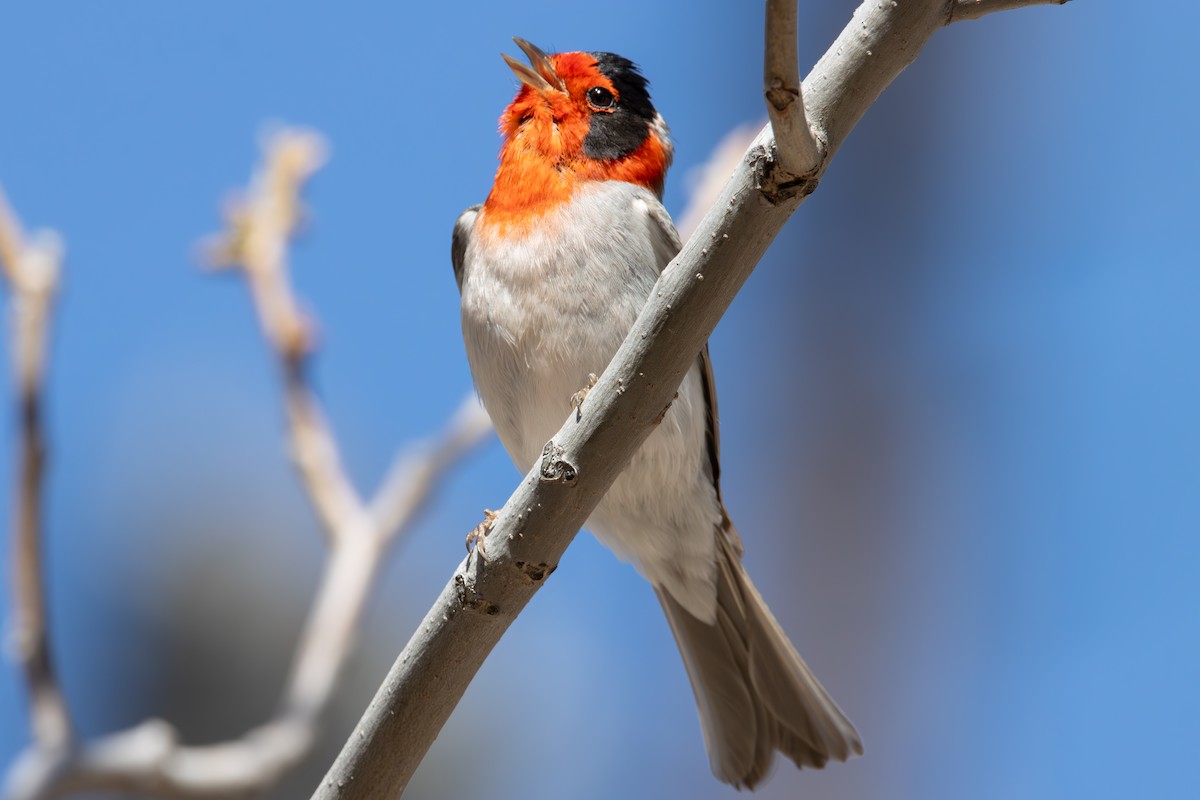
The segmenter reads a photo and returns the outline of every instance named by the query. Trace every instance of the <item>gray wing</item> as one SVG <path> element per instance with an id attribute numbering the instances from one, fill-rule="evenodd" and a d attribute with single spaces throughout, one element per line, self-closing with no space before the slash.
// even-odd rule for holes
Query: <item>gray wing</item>
<path id="1" fill-rule="evenodd" d="M 673 222 L 663 206 L 657 202 L 650 202 L 644 199 L 639 199 L 639 203 L 647 214 L 647 224 L 655 254 L 658 262 L 658 268 L 660 273 L 681 249 L 681 243 Z"/>
<path id="2" fill-rule="evenodd" d="M 720 481 L 720 437 L 717 399 L 714 376 L 707 342 L 698 357 L 703 392 L 708 411 L 707 442 L 711 474 L 723 517 L 723 527 L 739 556 L 742 550 L 741 540 L 728 516 L 721 498 Z M 647 211 L 647 219 L 660 273 L 681 249 L 679 236 L 669 215 L 659 203 L 644 203 Z"/>
<path id="3" fill-rule="evenodd" d="M 462 288 L 465 257 L 472 230 L 482 204 L 478 204 L 468 208 L 458 218 L 455 224 L 452 237 L 451 256 L 454 274 L 460 293 Z"/>

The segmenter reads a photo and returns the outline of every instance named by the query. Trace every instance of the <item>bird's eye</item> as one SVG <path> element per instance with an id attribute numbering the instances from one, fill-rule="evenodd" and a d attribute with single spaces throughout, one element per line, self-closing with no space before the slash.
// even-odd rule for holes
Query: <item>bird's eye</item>
<path id="1" fill-rule="evenodd" d="M 615 97 L 611 91 L 601 86 L 591 87 L 587 92 L 587 99 L 592 108 L 599 110 L 603 110 L 610 109 L 615 103 Z"/>

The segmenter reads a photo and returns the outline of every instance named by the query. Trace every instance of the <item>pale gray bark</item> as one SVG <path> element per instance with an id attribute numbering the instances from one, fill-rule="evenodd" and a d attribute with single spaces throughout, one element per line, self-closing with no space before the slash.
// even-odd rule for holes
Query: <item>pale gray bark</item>
<path id="1" fill-rule="evenodd" d="M 32 735 L 38 747 L 58 752 L 66 748 L 74 735 L 70 715 L 57 681 L 49 637 L 42 559 L 43 548 L 42 501 L 47 448 L 44 427 L 44 383 L 54 301 L 58 291 L 63 250 L 60 238 L 53 232 L 41 231 L 29 238 L 0 190 L 0 272 L 11 293 L 9 345 L 11 349 L 18 400 L 16 422 L 19 437 L 18 482 L 14 500 L 12 577 L 15 596 L 12 639 L 15 657 L 22 669 L 29 694 Z"/>
<path id="2" fill-rule="evenodd" d="M 287 243 L 299 217 L 300 186 L 322 161 L 323 145 L 315 134 L 284 129 L 268 143 L 267 161 L 244 200 L 230 211 L 230 229 L 211 250 L 222 263 L 241 268 L 254 298 L 262 327 L 280 366 L 291 447 L 299 476 L 328 535 L 330 553 L 275 716 L 236 739 L 208 745 L 184 745 L 169 722 L 153 719 L 95 739 L 81 740 L 72 733 L 68 711 L 55 680 L 47 640 L 39 540 L 42 461 L 41 388 L 51 303 L 58 276 L 57 247 L 26 242 L 0 194 L 0 266 L 12 287 L 17 330 L 13 340 L 21 398 L 22 449 L 16 567 L 17 646 L 29 681 L 34 741 L 10 768 L 4 792 L 8 800 L 34 800 L 79 792 L 113 791 L 172 798 L 221 798 L 255 795 L 271 787 L 312 752 L 323 714 L 355 641 L 362 614 L 388 546 L 408 527 L 445 472 L 491 432 L 490 423 L 475 397 L 468 397 L 440 435 L 403 453 L 370 504 L 358 494 L 342 467 L 335 436 L 327 424 L 305 368 L 314 342 L 288 280 Z"/>
<path id="3" fill-rule="evenodd" d="M 322 800 L 380 800 L 399 796 L 487 655 L 554 568 L 574 536 L 628 460 L 653 429 L 712 330 L 779 230 L 816 184 L 830 160 L 865 111 L 900 72 L 914 60 L 933 32 L 951 21 L 957 2 L 899 2 L 870 0 L 858 8 L 851 21 L 805 80 L 801 95 L 814 140 L 824 146 L 817 165 L 798 174 L 783 168 L 770 125 L 758 134 L 715 203 L 673 262 L 667 267 L 627 339 L 590 393 L 582 415 L 572 415 L 547 445 L 540 463 L 527 475 L 500 512 L 486 540 L 486 553 L 477 552 L 462 562 L 394 664 L 346 745 L 313 796 Z M 998 9 L 1060 0 L 990 3 Z M 803 129 L 793 121 L 789 128 L 803 141 Z"/>
<path id="4" fill-rule="evenodd" d="M 820 166 L 822 158 L 820 144 L 808 123 L 799 75 L 797 28 L 797 2 L 793 0 L 767 0 L 766 11 L 764 67 L 764 94 L 771 127 L 777 143 L 777 158 L 780 168 L 797 177 L 808 177 Z"/>

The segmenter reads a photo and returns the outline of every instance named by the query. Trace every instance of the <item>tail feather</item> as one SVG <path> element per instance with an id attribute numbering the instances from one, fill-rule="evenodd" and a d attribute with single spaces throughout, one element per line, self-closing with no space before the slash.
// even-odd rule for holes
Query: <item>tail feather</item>
<path id="1" fill-rule="evenodd" d="M 830 758 L 844 760 L 863 751 L 857 731 L 800 658 L 746 574 L 726 537 L 718 534 L 717 620 L 713 625 L 702 623 L 662 590 L 657 591 L 684 660 L 694 690 L 714 774 L 723 782 L 752 789 L 768 774 L 777 749 L 801 767 L 822 768 Z"/>

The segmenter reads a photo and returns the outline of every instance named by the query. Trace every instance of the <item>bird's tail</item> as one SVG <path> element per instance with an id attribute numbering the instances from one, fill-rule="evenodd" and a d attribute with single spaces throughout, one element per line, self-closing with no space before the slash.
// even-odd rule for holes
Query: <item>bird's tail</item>
<path id="1" fill-rule="evenodd" d="M 693 687 L 713 772 L 723 782 L 751 789 L 767 775 L 777 749 L 801 767 L 822 768 L 830 758 L 842 761 L 864 751 L 857 731 L 800 658 L 750 580 L 726 536 L 719 532 L 716 623 L 709 625 L 694 617 L 661 589 L 657 592 L 684 660 Z"/>

